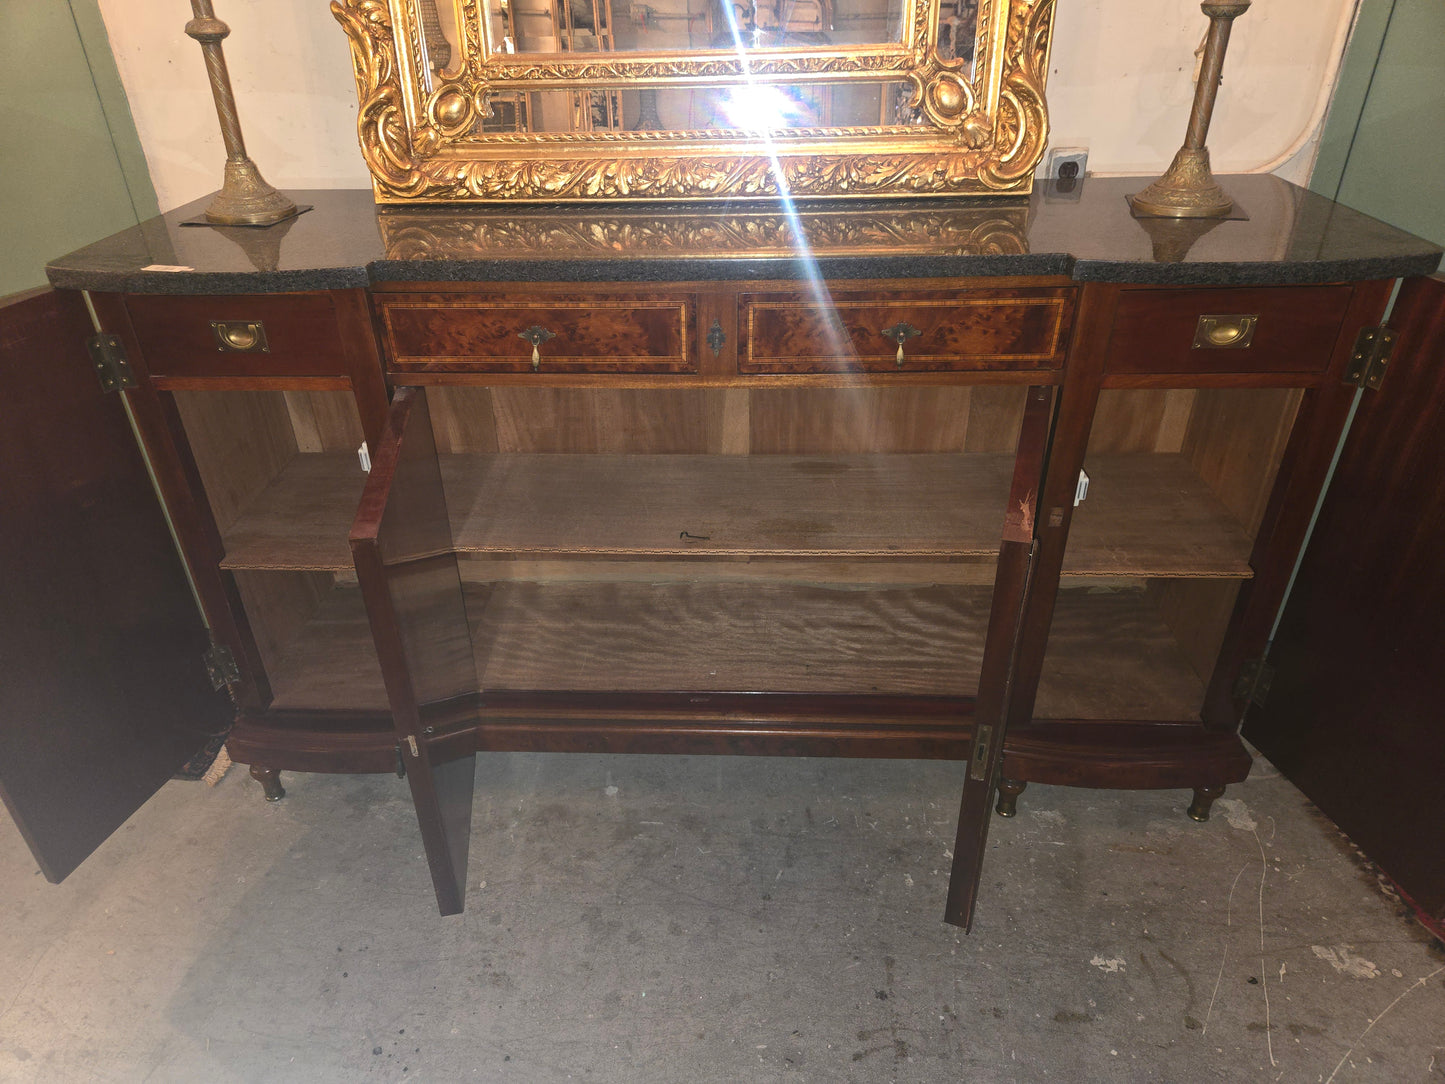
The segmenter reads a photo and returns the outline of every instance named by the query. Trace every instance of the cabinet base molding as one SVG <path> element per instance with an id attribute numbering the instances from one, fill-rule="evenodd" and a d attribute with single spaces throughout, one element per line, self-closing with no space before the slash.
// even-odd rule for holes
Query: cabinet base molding
<path id="1" fill-rule="evenodd" d="M 1102 722 L 1074 720 L 1038 720 L 1010 727 L 1005 745 L 1003 779 L 1025 783 L 1113 789 L 1174 789 L 1215 787 L 1243 781 L 1248 776 L 1252 758 L 1236 732 L 1209 729 L 1198 723 L 1162 722 Z"/>

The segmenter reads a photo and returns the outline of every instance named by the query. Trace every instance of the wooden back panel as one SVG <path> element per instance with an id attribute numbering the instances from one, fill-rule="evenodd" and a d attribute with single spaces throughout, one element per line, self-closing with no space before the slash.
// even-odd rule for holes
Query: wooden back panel
<path id="1" fill-rule="evenodd" d="M 1021 385 L 973 387 L 741 388 L 617 389 L 588 388 L 432 387 L 428 392 L 437 448 L 440 453 L 717 454 L 838 455 L 875 453 L 1012 452 L 1018 439 L 1027 389 Z"/>

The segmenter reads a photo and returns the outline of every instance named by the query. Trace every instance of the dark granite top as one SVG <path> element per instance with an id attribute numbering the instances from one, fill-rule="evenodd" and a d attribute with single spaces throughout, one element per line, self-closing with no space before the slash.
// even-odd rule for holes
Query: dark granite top
<path id="1" fill-rule="evenodd" d="M 1123 197 L 1146 183 L 1139 178 L 1088 179 L 1069 191 L 1042 185 L 1029 199 L 825 204 L 786 209 L 775 204 L 621 205 L 614 207 L 376 207 L 368 190 L 289 192 L 313 211 L 267 229 L 182 226 L 206 205 L 201 200 L 56 260 L 46 270 L 57 287 L 153 293 L 242 293 L 354 287 L 401 281 L 658 281 L 822 277 L 833 278 L 1047 275 L 1123 283 L 1248 285 L 1351 281 L 1429 273 L 1440 263 L 1441 248 L 1270 175 L 1240 175 L 1220 179 L 1249 218 L 1218 221 L 1135 220 Z"/>

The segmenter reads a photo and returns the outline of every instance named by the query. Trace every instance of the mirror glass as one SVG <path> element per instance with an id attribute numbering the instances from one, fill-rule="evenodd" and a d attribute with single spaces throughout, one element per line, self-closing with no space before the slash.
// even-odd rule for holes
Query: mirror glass
<path id="1" fill-rule="evenodd" d="M 643 88 L 611 87 L 581 91 L 561 90 L 497 94 L 490 100 L 491 116 L 481 116 L 476 132 L 485 133 L 724 130 L 744 133 L 840 126 L 879 126 L 917 123 L 917 110 L 908 105 L 912 87 L 904 81 L 883 83 L 811 84 L 684 88 Z"/>
<path id="2" fill-rule="evenodd" d="M 483 10 L 489 53 L 543 54 L 628 51 L 703 54 L 713 51 L 744 52 L 781 48 L 789 50 L 903 43 L 909 11 L 905 0 L 487 0 Z M 458 74 L 464 18 L 460 0 L 417 0 L 432 72 L 450 77 Z M 938 50 L 941 58 L 972 61 L 979 0 L 941 0 L 938 22 Z"/>

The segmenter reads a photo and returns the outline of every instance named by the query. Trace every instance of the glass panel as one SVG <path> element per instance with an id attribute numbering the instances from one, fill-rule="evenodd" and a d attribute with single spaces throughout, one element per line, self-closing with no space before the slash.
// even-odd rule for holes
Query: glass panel
<path id="1" fill-rule="evenodd" d="M 1025 388 L 633 390 L 434 387 L 429 397 L 483 690 L 656 691 L 750 691 L 975 696 Z"/>
<path id="2" fill-rule="evenodd" d="M 228 391 L 173 392 L 223 546 L 222 568 L 232 572 L 278 709 L 386 710 L 387 701 L 346 539 L 366 480 L 356 451 L 364 439 L 353 396 L 349 391 Z"/>
<path id="3" fill-rule="evenodd" d="M 765 85 L 691 88 L 599 88 L 588 91 L 561 90 L 494 94 L 489 100 L 492 113 L 480 121 L 480 133 L 521 132 L 658 131 L 720 131 L 785 133 L 791 129 L 822 127 L 865 127 L 916 123 L 917 113 L 907 105 L 913 91 L 907 82 Z"/>
<path id="4" fill-rule="evenodd" d="M 665 52 L 684 55 L 713 51 L 830 50 L 840 45 L 864 46 L 897 43 L 903 41 L 905 10 L 901 0 L 632 0 L 615 4 L 612 0 L 494 0 L 486 9 L 495 52 L 547 54 L 574 52 Z M 944 32 L 950 42 L 968 40 L 967 51 L 957 54 L 971 59 L 977 12 L 977 0 L 950 0 L 943 5 Z M 417 0 L 424 28 L 438 27 L 427 35 L 429 47 L 435 36 L 441 48 L 432 57 L 433 70 L 440 70 L 440 53 L 457 39 L 446 15 L 450 0 Z"/>
<path id="5" fill-rule="evenodd" d="M 1254 574 L 1249 560 L 1301 396 L 1298 389 L 1153 389 L 1102 392 L 1086 455 L 1087 495 L 1075 509 L 1035 713 L 1043 719 L 1196 720 L 1241 585 Z"/>
<path id="6" fill-rule="evenodd" d="M 839 46 L 891 45 L 904 41 L 906 12 L 902 0 L 627 0 L 614 6 L 614 0 L 492 0 L 479 7 L 487 24 L 494 52 L 542 54 L 577 52 L 665 52 L 684 55 L 716 51 L 833 50 Z M 462 69 L 461 27 L 465 24 L 457 0 L 415 0 L 430 74 L 454 78 Z M 972 61 L 976 40 L 977 0 L 941 0 L 937 46 L 941 58 Z"/>
<path id="7" fill-rule="evenodd" d="M 455 78 L 463 70 L 464 52 L 460 45 L 461 38 L 459 29 L 463 24 L 457 0 L 418 0 L 417 11 L 428 61 L 429 75 L 447 78 Z"/>

